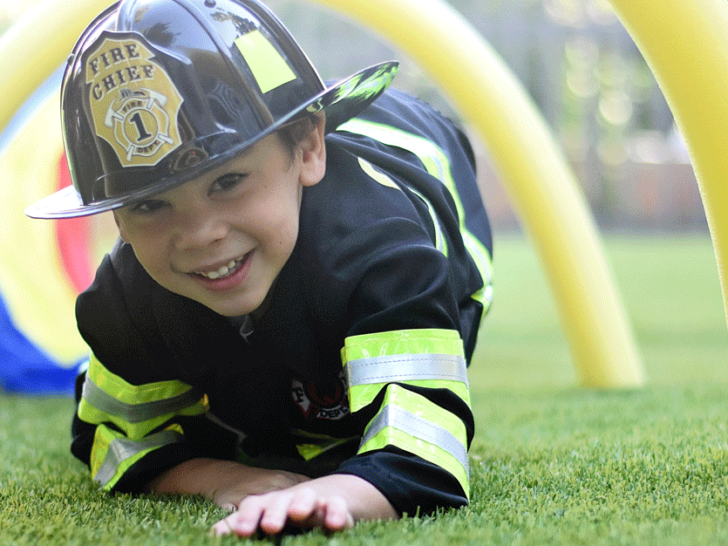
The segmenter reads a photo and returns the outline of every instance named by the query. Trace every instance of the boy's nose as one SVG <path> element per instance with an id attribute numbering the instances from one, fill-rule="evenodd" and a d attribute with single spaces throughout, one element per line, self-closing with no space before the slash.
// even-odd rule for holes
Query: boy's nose
<path id="1" fill-rule="evenodd" d="M 195 210 L 180 215 L 177 225 L 175 240 L 175 246 L 181 250 L 187 250 L 205 247 L 218 241 L 224 239 L 228 232 L 227 223 L 218 217 L 208 212 Z"/>

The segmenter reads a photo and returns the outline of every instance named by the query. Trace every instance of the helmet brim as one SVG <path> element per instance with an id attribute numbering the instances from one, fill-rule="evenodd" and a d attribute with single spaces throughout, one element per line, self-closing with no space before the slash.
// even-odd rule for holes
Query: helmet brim
<path id="1" fill-rule="evenodd" d="M 178 177 L 155 184 L 145 191 L 85 204 L 74 186 L 68 186 L 38 201 L 25 209 L 25 214 L 31 218 L 42 219 L 60 219 L 87 216 L 109 211 L 138 202 L 169 190 L 182 184 L 225 162 L 287 124 L 305 115 L 323 111 L 326 115 L 326 132 L 332 132 L 339 126 L 360 113 L 383 93 L 392 81 L 400 64 L 394 60 L 371 66 L 331 85 L 253 138 L 222 155 L 214 163 L 210 163 L 204 171 L 194 172 L 192 176 Z"/>

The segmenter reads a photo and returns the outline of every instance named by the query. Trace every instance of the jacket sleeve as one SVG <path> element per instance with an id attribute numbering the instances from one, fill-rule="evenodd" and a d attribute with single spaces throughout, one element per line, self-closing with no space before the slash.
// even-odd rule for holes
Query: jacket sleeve
<path id="1" fill-rule="evenodd" d="M 467 505 L 469 497 L 469 472 L 468 449 L 473 436 L 473 417 L 471 412 L 466 367 L 461 341 L 457 331 L 444 329 L 416 329 L 384 332 L 347 338 L 342 358 L 347 376 L 351 411 L 360 413 L 365 424 L 357 455 L 340 465 L 338 472 L 356 474 L 378 487 L 400 513 L 429 513 L 440 507 Z"/>
<path id="2" fill-rule="evenodd" d="M 338 137 L 343 147 L 355 153 L 362 170 L 376 183 L 349 184 L 337 198 L 351 227 L 345 240 L 329 253 L 337 257 L 325 266 L 336 276 L 329 284 L 334 287 L 342 279 L 353 279 L 345 290 L 348 328 L 341 356 L 348 384 L 349 405 L 362 427 L 357 455 L 342 463 L 337 472 L 358 475 L 376 486 L 400 513 L 429 513 L 441 507 L 459 507 L 469 502 L 469 473 L 468 450 L 475 431 L 466 371 L 482 314 L 490 302 L 490 243 L 486 218 L 483 213 L 475 220 L 486 224 L 476 237 L 466 215 L 468 210 L 482 213 L 482 206 L 462 207 L 463 189 L 477 188 L 468 152 L 461 147 L 456 129 L 419 102 L 414 106 L 422 111 L 415 117 L 407 104 L 397 110 L 398 117 L 369 108 L 366 121 L 354 120 L 342 128 L 348 134 Z M 417 131 L 423 120 L 430 129 L 437 126 L 444 137 Z M 348 160 L 334 157 L 341 166 Z M 407 126 L 406 116 L 414 123 Z"/>
<path id="3" fill-rule="evenodd" d="M 387 221 L 386 241 L 379 244 L 380 250 L 361 265 L 363 273 L 352 293 L 350 304 L 351 325 L 340 355 L 347 379 L 350 408 L 362 429 L 357 455 L 339 466 L 338 472 L 358 475 L 378 487 L 400 513 L 429 513 L 440 507 L 457 507 L 467 504 L 469 499 L 469 474 L 468 451 L 474 431 L 467 374 L 467 361 L 462 338 L 461 317 L 457 293 L 466 288 L 456 286 L 446 256 L 422 240 L 427 233 L 419 233 L 413 222 L 397 221 L 398 227 Z M 370 237 L 376 229 L 368 230 Z"/>
<path id="4" fill-rule="evenodd" d="M 434 243 L 435 229 L 427 206 L 416 201 L 414 206 L 403 190 L 374 182 L 365 193 L 382 195 L 376 208 L 379 217 L 366 217 L 367 212 L 352 211 L 347 217 L 363 223 L 327 254 L 327 262 L 316 269 L 331 276 L 319 284 L 333 288 L 323 293 L 318 307 L 332 309 L 332 293 L 347 294 L 345 301 L 339 303 L 348 326 L 340 358 L 348 381 L 349 406 L 358 424 L 361 438 L 357 454 L 340 465 L 336 472 L 357 475 L 375 485 L 401 514 L 428 513 L 442 507 L 458 507 L 469 503 L 468 450 L 474 430 L 467 376 L 463 332 L 474 338 L 483 306 L 470 296 L 483 288 L 482 278 L 465 267 L 466 274 L 456 275 L 452 260 L 467 260 L 464 244 L 443 228 L 448 248 L 448 256 Z"/>
<path id="5" fill-rule="evenodd" d="M 206 419 L 207 399 L 203 392 L 165 371 L 164 347 L 155 337 L 154 328 L 138 317 L 133 318 L 118 275 L 111 258 L 107 257 L 99 269 L 94 284 L 78 298 L 76 308 L 79 329 L 91 350 L 87 371 L 79 377 L 76 392 L 77 407 L 72 426 L 72 453 L 89 467 L 92 477 L 104 491 L 140 492 L 149 481 L 162 472 L 188 459 L 198 456 L 223 456 L 232 443 L 227 433 Z M 137 286 L 141 298 L 145 298 L 143 281 Z M 114 255 L 116 261 L 121 258 L 118 247 Z"/>

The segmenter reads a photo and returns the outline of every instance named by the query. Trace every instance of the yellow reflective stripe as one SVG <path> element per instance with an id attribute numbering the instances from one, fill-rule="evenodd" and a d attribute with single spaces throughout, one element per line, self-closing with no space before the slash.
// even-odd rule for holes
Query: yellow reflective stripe
<path id="1" fill-rule="evenodd" d="M 305 461 L 309 461 L 318 456 L 324 452 L 324 448 L 316 444 L 300 444 L 296 446 L 297 450 L 301 456 Z"/>
<path id="2" fill-rule="evenodd" d="M 349 441 L 349 439 L 332 439 L 327 444 L 300 444 L 296 445 L 297 450 L 304 460 L 309 461 L 316 457 Z"/>
<path id="3" fill-rule="evenodd" d="M 492 261 L 490 255 L 487 250 L 483 245 L 473 234 L 466 230 L 462 234 L 464 243 L 470 255 L 473 259 L 484 283 L 483 287 L 472 295 L 471 297 L 483 305 L 483 314 L 487 313 L 493 300 L 492 275 Z"/>
<path id="4" fill-rule="evenodd" d="M 445 469 L 457 478 L 467 496 L 469 496 L 469 467 L 466 448 L 467 434 L 463 422 L 454 415 L 418 394 L 409 391 L 397 385 L 389 385 L 383 401 L 383 406 L 367 427 L 358 452 L 360 454 L 390 446 L 397 447 L 422 458 Z"/>
<path id="5" fill-rule="evenodd" d="M 92 356 L 77 413 L 80 419 L 91 424 L 112 423 L 121 429 L 130 439 L 140 439 L 176 415 L 192 416 L 204 414 L 208 409 L 207 397 L 198 393 L 190 386 L 179 381 L 159 382 L 136 386 L 129 383 L 107 370 L 96 357 Z"/>
<path id="6" fill-rule="evenodd" d="M 413 188 L 408 188 L 426 204 L 435 230 L 435 247 L 446 256 L 448 255 L 448 251 L 447 242 L 441 227 L 439 218 L 437 216 L 433 206 L 429 200 L 421 193 Z"/>
<path id="7" fill-rule="evenodd" d="M 430 140 L 394 127 L 365 120 L 354 118 L 339 126 L 337 130 L 350 132 L 363 135 L 374 139 L 387 145 L 407 150 L 413 153 L 420 159 L 428 173 L 440 180 L 447 188 L 452 196 L 460 219 L 461 231 L 465 229 L 463 207 L 453 179 L 448 158 L 444 151 Z"/>
<path id="8" fill-rule="evenodd" d="M 492 259 L 487 250 L 479 240 L 469 232 L 465 225 L 462 202 L 457 190 L 452 174 L 449 159 L 442 149 L 428 139 L 419 136 L 390 126 L 365 120 L 354 118 L 341 125 L 337 130 L 350 132 L 367 136 L 385 144 L 407 150 L 415 154 L 423 164 L 428 173 L 437 178 L 446 186 L 452 197 L 458 213 L 460 231 L 463 236 L 464 243 L 483 279 L 484 287 L 471 296 L 484 305 L 484 313 L 489 309 L 492 299 L 491 279 L 492 275 Z"/>
<path id="9" fill-rule="evenodd" d="M 435 244 L 437 249 L 447 256 L 447 244 L 438 218 L 430 201 L 419 192 L 413 188 L 408 189 L 418 196 L 426 205 L 434 227 L 435 233 Z M 359 156 L 358 161 L 363 171 L 371 178 L 383 186 L 393 188 L 397 190 L 402 191 L 400 187 L 385 173 L 375 168 L 371 163 L 360 157 Z"/>
<path id="10" fill-rule="evenodd" d="M 149 453 L 161 447 L 182 441 L 183 433 L 180 425 L 173 425 L 164 430 L 137 441 L 127 439 L 124 435 L 101 424 L 96 430 L 93 447 L 91 452 L 90 465 L 92 477 L 104 490 L 110 490 L 130 467 Z"/>
<path id="11" fill-rule="evenodd" d="M 387 378 L 377 383 L 357 384 L 357 379 L 349 383 L 349 402 L 351 411 L 355 412 L 371 403 L 386 383 L 394 381 L 427 388 L 442 388 L 451 390 L 470 406 L 470 397 L 466 377 L 451 377 L 456 380 L 444 380 L 442 375 L 435 380 L 431 374 L 432 369 L 425 365 L 418 371 L 423 375 L 417 376 L 417 360 L 425 360 L 432 364 L 433 357 L 460 360 L 464 363 L 464 353 L 462 341 L 457 331 L 441 329 L 413 329 L 384 332 L 347 337 L 342 352 L 342 361 L 349 377 L 349 362 L 355 367 L 357 362 L 388 362 L 394 374 L 414 372 L 405 380 L 400 378 Z M 397 357 L 401 361 L 395 366 L 387 357 Z M 450 365 L 442 369 L 447 373 L 452 370 Z"/>
<path id="12" fill-rule="evenodd" d="M 318 434 L 298 429 L 294 431 L 294 435 L 302 438 L 306 438 L 312 441 L 308 443 L 297 443 L 296 448 L 300 455 L 307 461 L 309 461 L 327 451 L 328 451 L 357 438 L 356 436 L 347 438 L 336 438 L 323 434 Z"/>
<path id="13" fill-rule="evenodd" d="M 91 405 L 104 411 L 109 414 L 123 418 L 127 423 L 138 423 L 162 415 L 173 414 L 197 403 L 203 397 L 193 388 L 173 397 L 159 400 L 132 404 L 123 403 L 105 392 L 88 377 L 84 382 L 82 394 L 84 400 Z"/>
<path id="14" fill-rule="evenodd" d="M 345 345 L 342 351 L 342 360 L 345 364 L 350 361 L 365 358 L 406 354 L 446 354 L 464 356 L 463 345 L 459 333 L 455 330 L 429 328 L 431 329 L 412 329 L 388 331 L 354 336 L 349 336 L 345 341 Z"/>
<path id="15" fill-rule="evenodd" d="M 243 56 L 261 91 L 264 94 L 279 87 L 284 84 L 296 79 L 296 76 L 286 60 L 264 34 L 258 30 L 254 30 L 237 38 L 234 42 L 240 52 Z"/>
<path id="16" fill-rule="evenodd" d="M 135 404 L 157 401 L 174 397 L 191 389 L 189 385 L 180 381 L 173 380 L 137 385 L 133 385 L 106 369 L 103 365 L 95 356 L 91 355 L 89 366 L 88 375 L 97 386 L 113 397 L 124 403 Z"/>
<path id="17" fill-rule="evenodd" d="M 356 412 L 370 404 L 377 396 L 381 390 L 387 383 L 381 383 L 379 384 L 374 384 L 350 387 L 348 393 L 350 408 L 351 412 Z M 435 389 L 447 389 L 451 391 L 464 401 L 471 408 L 469 389 L 467 385 L 463 383 L 451 381 L 440 381 L 425 380 L 421 381 L 399 381 L 411 386 Z"/>
<path id="18" fill-rule="evenodd" d="M 363 171 L 371 178 L 381 185 L 387 187 L 400 191 L 402 191 L 400 187 L 385 173 L 377 169 L 368 161 L 360 157 L 359 156 L 358 161 Z"/>

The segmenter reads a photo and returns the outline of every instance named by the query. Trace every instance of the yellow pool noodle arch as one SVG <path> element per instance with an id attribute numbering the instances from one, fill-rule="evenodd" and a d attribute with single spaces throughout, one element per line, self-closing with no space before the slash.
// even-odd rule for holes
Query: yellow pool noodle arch
<path id="1" fill-rule="evenodd" d="M 449 5 L 439 0 L 383 0 L 364 2 L 360 0 L 312 0 L 349 15 L 377 31 L 401 49 L 430 74 L 435 83 L 474 127 L 486 145 L 540 257 L 553 293 L 581 383 L 592 387 L 631 387 L 643 384 L 644 376 L 627 320 L 609 270 L 593 220 L 571 171 L 538 112 L 517 80 L 477 32 Z M 47 0 L 35 15 L 16 26 L 0 43 L 0 63 L 6 74 L 14 75 L 0 85 L 0 91 L 10 100 L 0 106 L 0 131 L 25 99 L 60 64 L 89 19 L 110 3 L 106 0 L 90 0 L 69 3 L 62 0 Z M 42 13 L 54 13 L 54 18 L 48 18 Z M 33 66 L 30 77 L 26 69 Z"/>
<path id="2" fill-rule="evenodd" d="M 644 56 L 663 92 L 687 145 L 698 182 L 714 247 L 719 273 L 726 317 L 728 322 L 728 0 L 610 0 L 617 14 Z"/>
<path id="3" fill-rule="evenodd" d="M 351 16 L 392 42 L 417 63 L 478 133 L 487 148 L 506 189 L 538 253 L 553 293 L 581 384 L 593 387 L 632 387 L 644 384 L 644 374 L 628 322 L 610 272 L 592 216 L 572 172 L 540 114 L 520 83 L 478 32 L 453 8 L 442 0 L 381 0 L 377 3 L 357 0 L 312 0 Z"/>

